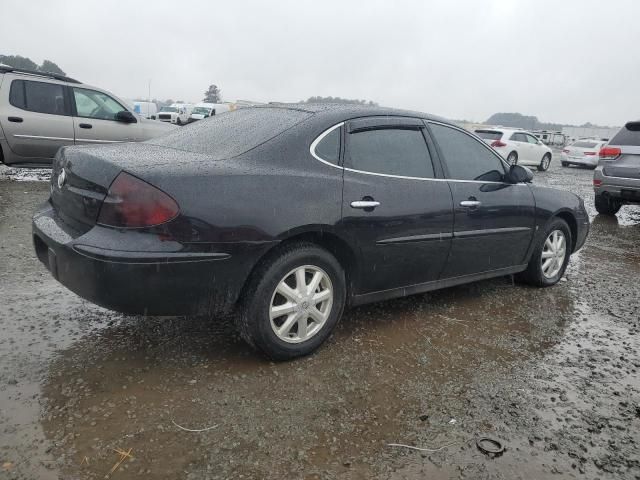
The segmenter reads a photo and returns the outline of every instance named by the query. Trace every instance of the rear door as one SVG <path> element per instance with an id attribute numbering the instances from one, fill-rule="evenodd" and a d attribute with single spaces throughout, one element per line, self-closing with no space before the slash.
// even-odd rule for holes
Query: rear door
<path id="1" fill-rule="evenodd" d="M 526 263 L 526 253 L 533 236 L 535 224 L 535 207 L 533 194 L 527 184 L 512 184 L 504 182 L 505 164 L 494 151 L 463 130 L 435 122 L 429 122 L 429 127 L 437 146 L 453 197 L 454 215 L 453 241 L 448 261 L 442 278 L 450 278 L 503 269 Z"/>
<path id="2" fill-rule="evenodd" d="M 424 134 L 425 125 L 421 119 L 385 117 L 368 117 L 347 122 L 345 129 L 344 182 L 343 192 L 342 225 L 345 232 L 357 246 L 360 268 L 358 281 L 359 293 L 364 293 L 414 285 L 439 279 L 450 247 L 453 223 L 451 194 L 439 166 L 433 159 L 433 145 L 429 146 Z"/>
<path id="3" fill-rule="evenodd" d="M 514 142 L 513 145 L 516 150 L 518 154 L 518 161 L 522 161 L 526 162 L 530 161 L 531 157 L 531 150 L 527 141 L 525 134 L 520 132 L 516 132 L 511 135 L 510 141 Z"/>
<path id="4" fill-rule="evenodd" d="M 12 78 L 7 75 L 5 82 L 10 82 L 9 88 L 4 87 L 3 92 L 9 91 L 9 98 L 1 100 L 3 105 L 1 123 L 9 146 L 15 154 L 27 158 L 36 158 L 49 159 L 53 158 L 60 147 L 73 144 L 73 123 L 70 113 L 70 105 L 64 84 Z"/>
<path id="5" fill-rule="evenodd" d="M 70 87 L 73 94 L 74 115 L 73 120 L 76 144 L 106 143 L 136 141 L 140 140 L 140 131 L 139 122 L 133 123 L 120 122 L 115 119 L 118 112 L 127 110 L 120 102 L 105 93 L 90 89 L 78 87 Z"/>

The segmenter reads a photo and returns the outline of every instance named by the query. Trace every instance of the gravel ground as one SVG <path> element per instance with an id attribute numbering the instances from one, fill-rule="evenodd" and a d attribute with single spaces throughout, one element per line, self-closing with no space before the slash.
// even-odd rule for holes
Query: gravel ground
<path id="1" fill-rule="evenodd" d="M 565 281 L 550 289 L 535 289 L 515 284 L 507 277 L 355 309 L 348 311 L 331 340 L 313 357 L 276 365 L 254 355 L 235 335 L 227 319 L 132 317 L 113 313 L 87 303 L 56 283 L 35 258 L 30 241 L 30 213 L 47 195 L 46 171 L 28 172 L 0 168 L 0 411 L 0 478 L 104 478 L 121 456 L 114 449 L 132 451 L 111 478 L 145 478 L 440 479 L 457 478 L 526 479 L 537 478 L 640 479 L 640 355 L 640 207 L 624 207 L 616 219 L 593 215 L 591 232 L 584 250 L 573 256 Z M 549 172 L 536 174 L 535 182 L 573 191 L 592 206 L 591 171 L 553 165 Z M 505 453 L 494 458 L 481 453 L 475 442 L 482 435 L 503 441 Z M 386 444 L 402 443 L 438 451 L 415 451 Z"/>

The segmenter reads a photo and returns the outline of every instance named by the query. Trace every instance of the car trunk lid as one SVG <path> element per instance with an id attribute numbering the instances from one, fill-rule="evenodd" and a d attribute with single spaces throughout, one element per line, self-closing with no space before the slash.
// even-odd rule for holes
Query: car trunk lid
<path id="1" fill-rule="evenodd" d="M 135 176 L 146 178 L 159 169 L 171 176 L 191 167 L 195 164 L 209 159 L 206 155 L 190 153 L 186 156 L 183 152 L 168 147 L 145 144 L 117 144 L 102 146 L 65 147 L 60 150 L 53 162 L 51 182 L 51 202 L 59 217 L 70 226 L 82 234 L 95 225 L 102 205 L 111 184 L 121 171 L 126 171 Z"/>

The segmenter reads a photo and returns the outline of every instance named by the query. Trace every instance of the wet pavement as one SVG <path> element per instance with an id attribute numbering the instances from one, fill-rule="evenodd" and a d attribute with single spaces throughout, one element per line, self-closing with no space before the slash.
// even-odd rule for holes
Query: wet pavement
<path id="1" fill-rule="evenodd" d="M 640 478 L 640 207 L 624 207 L 616 219 L 597 216 L 593 210 L 592 171 L 553 165 L 550 172 L 536 173 L 535 182 L 573 191 L 584 197 L 594 223 L 585 248 L 573 257 L 565 281 L 550 289 L 536 289 L 512 283 L 507 277 L 349 310 L 328 343 L 314 356 L 278 365 L 258 357 L 237 338 L 228 320 L 201 318 L 145 318 L 120 315 L 89 304 L 57 284 L 35 258 L 30 241 L 30 214 L 47 196 L 48 184 L 26 174 L 0 170 L 0 478 L 103 478 L 122 457 L 116 450 L 130 453 L 109 478 L 164 478 L 419 479 Z M 475 442 L 482 435 L 502 441 L 506 451 L 495 458 L 481 453 Z M 421 452 L 387 444 L 400 443 L 427 449 Z"/>

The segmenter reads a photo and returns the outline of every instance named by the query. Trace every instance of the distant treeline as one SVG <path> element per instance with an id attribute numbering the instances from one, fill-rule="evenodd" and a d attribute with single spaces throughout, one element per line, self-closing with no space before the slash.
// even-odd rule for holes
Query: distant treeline
<path id="1" fill-rule="evenodd" d="M 18 55 L 0 55 L 0 64 L 4 64 L 12 67 L 29 70 L 52 73 L 62 75 L 66 75 L 66 73 L 54 62 L 45 59 L 41 65 L 39 65 L 27 57 L 23 57 Z"/>
<path id="2" fill-rule="evenodd" d="M 330 96 L 326 97 L 316 96 L 312 96 L 307 99 L 300 102 L 301 103 L 330 103 L 349 104 L 353 104 L 375 106 L 379 106 L 376 102 L 364 100 L 356 99 L 347 99 L 339 97 L 334 97 Z"/>
<path id="3" fill-rule="evenodd" d="M 554 123 L 544 122 L 540 122 L 536 116 L 528 116 L 517 113 L 495 113 L 487 119 L 484 123 L 491 125 L 499 125 L 507 127 L 512 127 L 521 128 L 529 130 L 544 130 L 561 131 L 563 127 L 597 128 L 608 128 L 610 127 L 595 125 L 588 122 L 582 125 L 574 125 Z"/>

